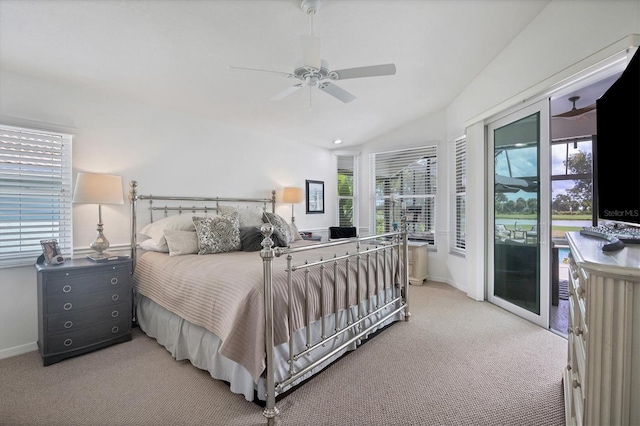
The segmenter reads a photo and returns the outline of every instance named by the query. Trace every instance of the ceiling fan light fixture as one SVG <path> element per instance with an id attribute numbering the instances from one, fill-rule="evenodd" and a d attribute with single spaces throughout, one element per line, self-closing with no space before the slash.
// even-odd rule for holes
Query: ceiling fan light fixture
<path id="1" fill-rule="evenodd" d="M 292 73 L 242 67 L 229 67 L 236 69 L 261 72 L 266 72 L 283 75 L 289 78 L 296 78 L 300 82 L 282 91 L 270 99 L 275 101 L 280 100 L 297 91 L 303 86 L 310 87 L 310 92 L 314 88 L 323 92 L 344 103 L 348 103 L 357 99 L 354 95 L 331 82 L 341 80 L 396 75 L 396 65 L 392 63 L 334 70 L 330 70 L 327 62 L 321 58 L 321 40 L 313 35 L 313 17 L 319 9 L 321 0 L 302 0 L 300 4 L 302 11 L 310 16 L 310 34 L 300 36 L 301 60 Z M 312 97 L 310 94 L 310 105 Z"/>
<path id="2" fill-rule="evenodd" d="M 580 96 L 572 96 L 568 98 L 568 101 L 572 102 L 572 109 L 564 113 L 555 115 L 552 117 L 561 118 L 572 118 L 577 117 L 585 113 L 596 109 L 596 104 L 594 103 L 588 106 L 581 108 L 576 108 L 576 103 L 580 98 Z"/>
<path id="3" fill-rule="evenodd" d="M 316 14 L 320 7 L 320 0 L 302 0 L 301 5 L 301 9 L 304 13 L 309 14 Z"/>

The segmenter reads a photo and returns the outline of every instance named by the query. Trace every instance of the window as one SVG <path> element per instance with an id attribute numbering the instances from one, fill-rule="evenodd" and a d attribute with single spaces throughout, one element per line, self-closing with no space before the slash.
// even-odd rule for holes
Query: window
<path id="1" fill-rule="evenodd" d="M 0 125 L 0 132 L 0 221 L 0 266 L 5 267 L 33 264 L 38 256 L 42 253 L 41 240 L 56 239 L 63 255 L 72 255 L 71 180 L 71 136 Z"/>
<path id="2" fill-rule="evenodd" d="M 357 216 L 356 213 L 356 163 L 357 157 L 354 155 L 337 155 L 337 166 L 338 210 L 339 226 L 348 227 L 357 226 L 356 221 Z"/>
<path id="3" fill-rule="evenodd" d="M 554 214 L 581 214 L 592 215 L 592 137 L 582 137 L 552 141 L 552 177 L 552 208 Z"/>
<path id="4" fill-rule="evenodd" d="M 466 138 L 461 138 L 450 143 L 450 157 L 451 161 L 449 186 L 450 184 L 450 206 L 451 210 L 450 225 L 450 253 L 464 255 L 466 250 L 466 145 Z"/>
<path id="5" fill-rule="evenodd" d="M 410 239 L 425 241 L 435 247 L 435 224 L 437 181 L 437 146 L 428 146 L 419 148 L 372 154 L 372 183 L 374 196 L 373 205 L 375 233 L 389 232 L 400 226 L 402 206 L 406 207 L 408 231 Z"/>

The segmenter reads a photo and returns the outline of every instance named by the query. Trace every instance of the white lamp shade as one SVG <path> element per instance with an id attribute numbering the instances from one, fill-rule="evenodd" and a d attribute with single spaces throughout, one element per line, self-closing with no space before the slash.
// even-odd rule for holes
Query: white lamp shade
<path id="1" fill-rule="evenodd" d="M 302 188 L 294 187 L 285 187 L 283 193 L 283 203 L 289 203 L 294 204 L 303 202 L 304 197 Z"/>
<path id="2" fill-rule="evenodd" d="M 113 175 L 82 173 L 78 173 L 73 198 L 73 203 L 98 204 L 124 204 L 122 177 Z"/>

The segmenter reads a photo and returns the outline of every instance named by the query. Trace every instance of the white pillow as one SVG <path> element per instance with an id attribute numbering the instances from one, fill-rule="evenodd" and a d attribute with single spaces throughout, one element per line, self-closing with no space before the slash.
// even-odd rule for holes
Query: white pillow
<path id="1" fill-rule="evenodd" d="M 167 229 L 172 230 L 191 231 L 195 231 L 195 227 L 192 220 L 193 214 L 184 214 L 180 215 L 171 216 L 158 220 L 147 225 L 140 231 L 140 234 L 148 237 L 154 240 L 159 247 L 166 245 L 166 240 L 163 232 Z"/>
<path id="2" fill-rule="evenodd" d="M 155 251 L 167 253 L 169 252 L 169 250 L 168 246 L 165 241 L 165 243 L 161 245 L 159 245 L 152 239 L 150 238 L 138 243 L 138 246 L 144 250 Z"/>
<path id="3" fill-rule="evenodd" d="M 193 231 L 165 230 L 164 233 L 169 251 L 169 255 L 173 256 L 189 254 L 198 254 L 198 240 L 197 233 Z"/>

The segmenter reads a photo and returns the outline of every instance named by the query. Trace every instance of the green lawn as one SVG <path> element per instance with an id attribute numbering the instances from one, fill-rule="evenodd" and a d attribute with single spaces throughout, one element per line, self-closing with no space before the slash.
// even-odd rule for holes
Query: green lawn
<path id="1" fill-rule="evenodd" d="M 552 238 L 564 238 L 566 232 L 579 231 L 583 228 L 580 226 L 562 226 L 554 225 L 552 231 Z M 573 220 L 591 220 L 592 218 L 590 214 L 558 215 L 552 215 L 552 221 Z M 509 219 L 515 221 L 525 219 L 536 219 L 537 215 L 529 215 L 520 214 L 516 215 L 496 215 L 496 218 L 505 219 Z M 506 225 L 506 229 L 512 230 L 514 229 L 514 225 Z"/>

